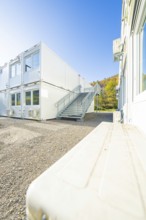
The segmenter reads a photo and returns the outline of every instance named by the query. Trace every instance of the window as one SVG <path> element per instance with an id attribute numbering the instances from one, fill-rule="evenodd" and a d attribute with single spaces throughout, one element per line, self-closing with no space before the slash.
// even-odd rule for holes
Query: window
<path id="1" fill-rule="evenodd" d="M 17 106 L 21 105 L 21 95 L 22 94 L 18 93 L 16 95 L 16 104 Z"/>
<path id="2" fill-rule="evenodd" d="M 39 105 L 39 90 L 31 90 L 33 91 L 29 91 L 25 92 L 25 104 L 28 105 Z"/>
<path id="3" fill-rule="evenodd" d="M 33 68 L 38 68 L 39 66 L 39 53 L 38 52 L 36 53 L 32 56 L 32 60 Z"/>
<path id="4" fill-rule="evenodd" d="M 10 77 L 12 78 L 15 77 L 15 65 L 12 65 L 11 68 L 11 73 Z"/>
<path id="5" fill-rule="evenodd" d="M 26 105 L 31 105 L 31 91 L 29 91 L 25 93 L 25 101 Z"/>
<path id="6" fill-rule="evenodd" d="M 19 93 L 13 93 L 15 94 L 11 94 L 11 106 L 20 106 L 21 104 L 21 94 Z"/>
<path id="7" fill-rule="evenodd" d="M 18 62 L 15 63 L 10 66 L 10 78 L 12 78 L 16 76 L 21 74 L 21 64 Z"/>
<path id="8" fill-rule="evenodd" d="M 35 69 L 39 67 L 39 52 L 35 52 L 37 53 L 34 53 L 30 55 L 25 58 L 25 72 L 27 72 L 31 70 L 31 69 Z"/>
<path id="9" fill-rule="evenodd" d="M 21 73 L 21 67 L 20 63 L 16 63 L 16 75 L 20 75 Z"/>
<path id="10" fill-rule="evenodd" d="M 30 71 L 32 67 L 31 56 L 27 57 L 25 59 L 25 72 L 26 72 Z"/>
<path id="11" fill-rule="evenodd" d="M 14 106 L 15 106 L 15 94 L 11 94 L 11 105 Z"/>
<path id="12" fill-rule="evenodd" d="M 34 92 L 33 90 L 33 105 L 39 105 L 39 90 L 35 90 Z"/>
<path id="13" fill-rule="evenodd" d="M 143 62 L 142 71 L 142 91 L 146 90 L 146 23 L 145 21 L 143 32 L 143 36 L 142 51 L 142 64 Z"/>

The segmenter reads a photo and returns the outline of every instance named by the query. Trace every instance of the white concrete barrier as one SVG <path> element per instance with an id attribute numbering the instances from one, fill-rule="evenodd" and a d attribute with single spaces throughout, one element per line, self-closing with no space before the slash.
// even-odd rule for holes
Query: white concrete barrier
<path id="1" fill-rule="evenodd" d="M 138 160 L 136 151 L 134 151 L 134 147 L 135 147 L 128 137 L 131 137 L 123 125 L 116 123 L 109 123 L 103 122 L 88 135 L 63 157 L 36 179 L 32 183 L 28 189 L 26 198 L 27 216 L 27 220 L 99 220 L 146 220 L 146 215 L 145 211 L 146 203 L 146 191 L 144 184 L 146 185 L 146 178 Z M 143 148 L 146 143 L 146 139 L 144 139 Z M 143 159 L 141 160 L 145 163 Z"/>

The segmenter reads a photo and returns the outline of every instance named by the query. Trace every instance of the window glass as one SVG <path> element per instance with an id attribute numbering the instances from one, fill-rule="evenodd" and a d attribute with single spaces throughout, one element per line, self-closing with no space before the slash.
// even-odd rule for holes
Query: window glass
<path id="1" fill-rule="evenodd" d="M 31 69 L 35 69 L 39 67 L 40 63 L 39 56 L 39 52 L 35 52 L 37 53 L 34 53 L 30 55 L 25 58 L 25 72 L 27 72 L 31 70 Z"/>
<path id="2" fill-rule="evenodd" d="M 146 90 L 146 23 L 145 23 L 143 31 L 143 60 L 142 58 L 143 62 L 143 70 L 142 75 L 143 73 L 142 80 L 142 89 L 143 91 Z"/>
<path id="3" fill-rule="evenodd" d="M 29 91 L 25 93 L 25 101 L 26 105 L 31 105 L 31 92 Z"/>
<path id="4" fill-rule="evenodd" d="M 29 56 L 25 58 L 25 72 L 27 72 L 31 70 L 32 66 L 32 61 L 31 56 Z"/>
<path id="5" fill-rule="evenodd" d="M 15 94 L 12 94 L 11 97 L 11 105 L 14 106 L 15 106 Z"/>
<path id="6" fill-rule="evenodd" d="M 35 68 L 39 67 L 39 53 L 35 53 L 34 55 L 33 53 L 32 60 L 33 68 Z"/>
<path id="7" fill-rule="evenodd" d="M 16 63 L 16 75 L 20 75 L 21 73 L 21 67 L 20 63 Z"/>
<path id="8" fill-rule="evenodd" d="M 11 64 L 10 72 L 10 76 L 11 78 L 15 77 L 15 64 L 13 64 L 12 66 Z"/>
<path id="9" fill-rule="evenodd" d="M 39 105 L 39 90 L 35 90 L 34 92 L 33 90 L 33 105 Z"/>
<path id="10" fill-rule="evenodd" d="M 16 104 L 17 106 L 21 105 L 21 95 L 22 94 L 18 93 L 16 95 Z"/>

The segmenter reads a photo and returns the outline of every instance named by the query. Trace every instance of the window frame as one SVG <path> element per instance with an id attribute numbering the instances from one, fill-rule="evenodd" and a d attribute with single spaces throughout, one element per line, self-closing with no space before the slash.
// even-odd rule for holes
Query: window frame
<path id="1" fill-rule="evenodd" d="M 12 93 L 11 96 L 11 105 L 12 107 L 16 106 L 16 98 L 15 93 Z M 14 100 L 12 98 L 14 95 Z M 13 102 L 14 101 L 14 105 Z"/>
<path id="2" fill-rule="evenodd" d="M 21 106 L 21 96 L 21 92 L 18 92 L 15 94 L 16 98 L 15 96 L 16 102 L 16 104 L 15 102 L 16 106 Z M 19 101 L 20 103 L 18 103 L 18 98 L 17 100 L 18 96 L 19 94 L 20 96 L 20 100 Z"/>
<path id="3" fill-rule="evenodd" d="M 38 106 L 40 105 L 40 89 L 38 88 L 34 89 L 33 89 L 25 91 L 25 96 L 24 94 L 25 97 L 25 101 L 24 99 L 25 106 Z M 37 91 L 39 92 L 38 103 L 39 104 L 34 104 L 34 92 Z M 26 93 L 29 92 L 30 92 L 30 104 L 28 105 L 26 103 Z"/>
<path id="4" fill-rule="evenodd" d="M 15 107 L 14 106 L 16 107 L 21 106 L 22 101 L 21 100 L 21 92 L 14 92 L 16 93 L 11 93 L 11 107 Z M 18 94 L 20 94 L 20 103 L 19 105 L 17 101 L 19 100 L 17 100 Z M 12 96 L 14 96 L 14 104 L 12 104 Z"/>
<path id="5" fill-rule="evenodd" d="M 142 25 L 141 32 L 140 30 L 139 36 L 138 47 L 138 51 L 139 55 L 138 64 L 137 64 L 138 66 L 139 80 L 138 79 L 139 83 L 139 94 L 140 94 L 146 91 L 146 87 L 144 90 L 143 87 L 143 75 L 144 75 L 143 71 L 144 63 L 143 65 L 144 59 L 144 51 L 143 53 L 144 47 L 144 26 L 146 29 L 146 19 L 145 19 Z M 145 38 L 146 40 L 146 35 Z M 146 46 L 146 41 L 145 44 Z"/>
<path id="6" fill-rule="evenodd" d="M 31 106 L 32 104 L 32 99 L 31 90 L 27 90 L 29 91 L 25 91 L 25 106 Z M 27 104 L 26 93 L 30 93 L 30 104 Z"/>
<path id="7" fill-rule="evenodd" d="M 21 62 L 20 61 L 16 61 L 15 63 L 10 64 L 10 78 L 13 78 L 19 75 L 21 75 Z M 14 67 L 14 74 L 12 77 L 12 67 Z M 18 71 L 18 63 L 20 66 L 20 74 Z"/>
<path id="8" fill-rule="evenodd" d="M 32 90 L 32 104 L 33 106 L 40 105 L 40 90 L 38 89 L 34 89 L 36 90 Z M 37 92 L 38 90 L 38 104 L 34 104 L 34 92 Z"/>
<path id="9" fill-rule="evenodd" d="M 142 67 L 141 65 L 142 69 L 141 68 L 142 72 L 141 75 L 142 73 L 142 91 L 146 91 L 146 85 L 144 85 L 144 77 L 146 77 L 146 64 L 144 64 L 144 60 L 146 63 L 146 50 L 145 52 L 146 48 L 146 21 L 145 21 L 143 26 L 142 37 L 142 43 L 141 41 L 142 45 Z M 145 75 L 144 73 L 145 70 Z"/>
<path id="10" fill-rule="evenodd" d="M 25 57 L 24 62 L 25 68 L 25 72 L 27 72 L 31 71 L 32 67 L 32 60 L 31 55 L 29 55 Z M 30 61 L 31 65 L 30 67 L 26 64 L 26 60 L 29 59 L 30 57 Z M 28 66 L 30 69 L 27 71 Z"/>
<path id="11" fill-rule="evenodd" d="M 32 52 L 32 53 L 25 56 L 24 59 L 24 71 L 25 73 L 30 72 L 39 68 L 40 66 L 40 50 L 39 50 Z M 38 65 L 36 66 L 34 66 L 34 60 L 33 59 L 36 54 L 38 54 Z M 27 59 L 30 58 L 31 66 L 30 64 L 30 68 L 28 71 L 27 68 L 26 59 Z"/>

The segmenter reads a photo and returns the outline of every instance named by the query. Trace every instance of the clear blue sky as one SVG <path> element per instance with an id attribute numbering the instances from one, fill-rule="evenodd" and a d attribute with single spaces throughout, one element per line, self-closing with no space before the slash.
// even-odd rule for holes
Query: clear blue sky
<path id="1" fill-rule="evenodd" d="M 121 10 L 122 0 L 42 0 L 0 0 L 0 65 L 2 65 L 19 54 L 21 52 L 41 41 L 45 43 L 61 57 L 65 61 L 89 81 L 99 80 L 113 75 L 118 73 L 118 63 L 113 63 L 112 45 L 112 41 L 120 36 L 120 32 Z"/>

